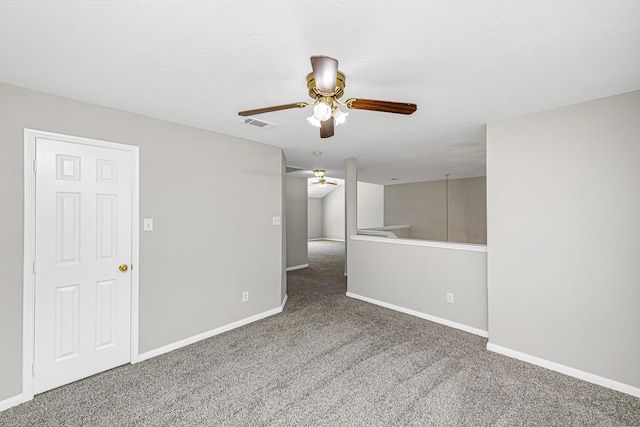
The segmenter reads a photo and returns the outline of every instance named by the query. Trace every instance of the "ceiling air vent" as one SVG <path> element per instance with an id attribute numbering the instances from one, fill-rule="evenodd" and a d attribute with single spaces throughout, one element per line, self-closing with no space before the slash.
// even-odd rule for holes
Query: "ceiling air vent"
<path id="1" fill-rule="evenodd" d="M 243 119 L 243 123 L 265 129 L 271 128 L 276 126 L 276 124 L 264 121 L 249 117 L 244 120 Z"/>

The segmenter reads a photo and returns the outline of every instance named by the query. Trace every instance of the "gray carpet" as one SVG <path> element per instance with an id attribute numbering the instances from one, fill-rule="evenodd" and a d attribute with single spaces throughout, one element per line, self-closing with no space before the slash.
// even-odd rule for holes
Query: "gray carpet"
<path id="1" fill-rule="evenodd" d="M 34 400 L 0 413 L 0 426 L 130 426 L 362 426 L 455 425 L 640 425 L 640 399 L 610 390 L 486 351 L 486 339 L 346 297 L 342 243 L 319 241 L 310 243 L 310 268 L 288 273 L 288 302 L 283 313 L 138 364 L 123 366 L 37 396 Z"/>

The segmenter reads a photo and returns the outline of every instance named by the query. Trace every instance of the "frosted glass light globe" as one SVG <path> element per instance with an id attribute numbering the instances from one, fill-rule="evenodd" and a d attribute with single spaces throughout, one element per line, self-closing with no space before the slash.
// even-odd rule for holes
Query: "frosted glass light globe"
<path id="1" fill-rule="evenodd" d="M 314 116 L 317 120 L 322 121 L 328 120 L 331 116 L 332 113 L 331 108 L 326 102 L 319 102 L 314 108 Z"/>
<path id="2" fill-rule="evenodd" d="M 337 126 L 345 122 L 346 118 L 347 117 L 349 113 L 348 112 L 346 113 L 342 111 L 338 108 L 336 108 L 333 113 L 334 120 L 335 122 L 335 126 Z"/>
<path id="3" fill-rule="evenodd" d="M 314 115 L 307 117 L 308 122 L 313 126 L 320 128 L 321 127 L 321 123 L 320 120 L 316 119 Z"/>

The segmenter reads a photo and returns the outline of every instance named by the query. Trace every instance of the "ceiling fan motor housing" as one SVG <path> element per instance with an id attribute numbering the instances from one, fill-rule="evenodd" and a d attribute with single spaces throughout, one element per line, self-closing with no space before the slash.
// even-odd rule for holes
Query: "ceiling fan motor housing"
<path id="1" fill-rule="evenodd" d="M 327 93 L 319 90 L 316 86 L 314 75 L 313 73 L 308 74 L 307 79 L 307 84 L 309 95 L 313 100 L 319 97 L 325 97 L 334 98 L 338 99 L 344 95 L 344 90 L 346 82 L 346 79 L 344 74 L 338 71 L 336 81 L 336 87 L 334 92 Z"/>

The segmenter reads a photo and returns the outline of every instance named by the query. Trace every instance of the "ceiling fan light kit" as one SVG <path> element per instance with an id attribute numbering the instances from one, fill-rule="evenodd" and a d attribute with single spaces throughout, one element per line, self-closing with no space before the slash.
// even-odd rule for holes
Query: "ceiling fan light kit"
<path id="1" fill-rule="evenodd" d="M 360 109 L 409 115 L 417 110 L 417 104 L 351 98 L 344 102 L 339 100 L 344 94 L 344 89 L 346 81 L 345 75 L 338 70 L 338 61 L 332 57 L 318 55 L 310 57 L 313 72 L 307 75 L 307 86 L 309 95 L 314 101 L 310 103 L 300 102 L 239 112 L 239 116 L 247 116 L 269 112 L 295 108 L 302 108 L 314 105 L 314 111 L 312 116 L 306 118 L 311 125 L 320 128 L 320 138 L 327 138 L 334 135 L 334 127 L 344 123 L 348 114 L 338 107 L 343 106 L 349 109 Z"/>

